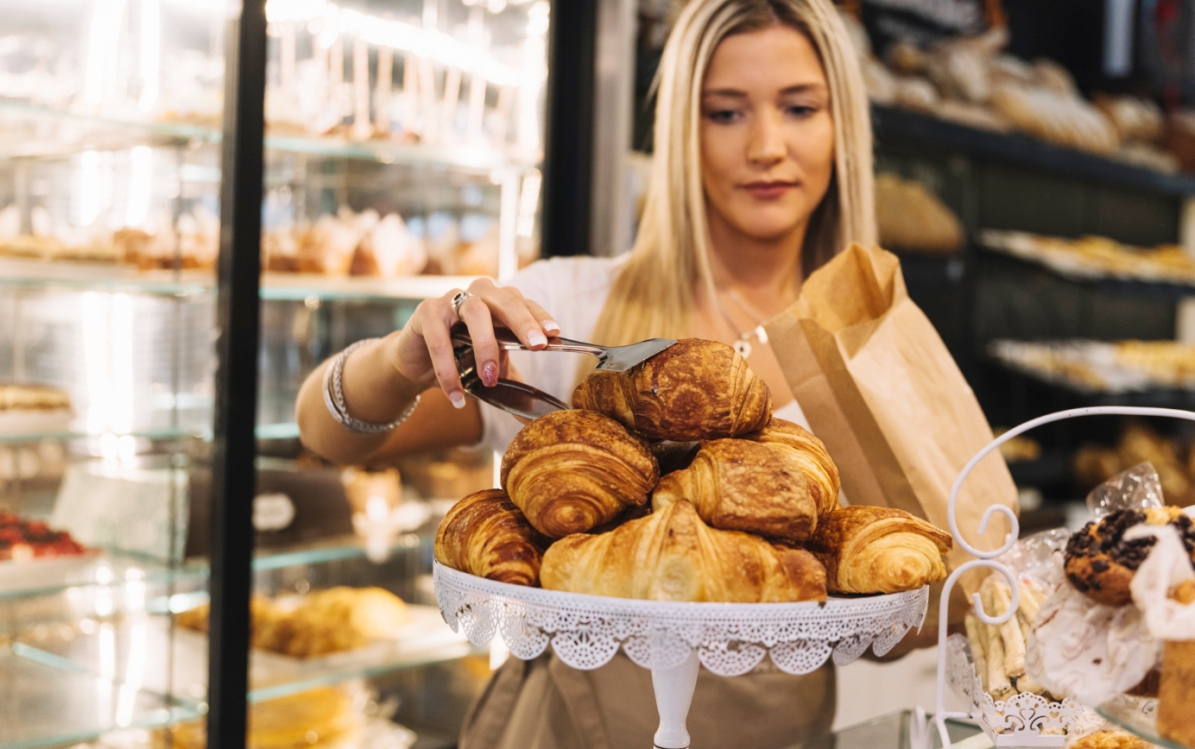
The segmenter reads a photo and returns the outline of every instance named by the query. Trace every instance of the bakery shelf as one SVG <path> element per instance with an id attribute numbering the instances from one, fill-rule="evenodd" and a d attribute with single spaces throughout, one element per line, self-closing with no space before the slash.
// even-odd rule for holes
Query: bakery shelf
<path id="1" fill-rule="evenodd" d="M 27 137 L 10 139 L 0 147 L 0 158 L 50 158 L 72 155 L 83 150 L 121 149 L 139 145 L 181 145 L 193 142 L 217 144 L 222 140 L 222 130 L 212 126 L 182 122 L 114 119 L 10 102 L 0 102 L 0 124 L 4 119 L 56 124 L 61 128 L 45 138 Z M 302 154 L 341 160 L 349 159 L 415 166 L 435 166 L 487 175 L 497 171 L 528 168 L 536 165 L 534 160 L 514 158 L 491 147 L 463 145 L 450 146 L 380 141 L 353 141 L 348 139 L 270 134 L 267 128 L 265 143 L 267 164 L 272 152 Z"/>
<path id="2" fill-rule="evenodd" d="M 1195 390 L 1167 389 L 1160 388 L 1128 392 L 1106 392 L 1095 389 L 1029 368 L 998 359 L 989 359 L 1002 368 L 1054 389 L 1071 397 L 1083 405 L 1088 406 L 1120 405 L 1129 406 L 1191 409 L 1195 408 Z"/>
<path id="3" fill-rule="evenodd" d="M 93 739 L 108 731 L 129 728 L 156 728 L 200 717 L 204 712 L 201 702 L 171 700 L 134 683 L 124 683 L 85 673 L 53 667 L 6 649 L 0 655 L 0 749 L 30 749 L 76 743 Z"/>
<path id="4" fill-rule="evenodd" d="M 986 243 L 981 240 L 975 245 L 983 252 L 1027 266 L 1044 269 L 1057 276 L 1071 282 L 1091 286 L 1102 290 L 1127 294 L 1134 294 L 1181 299 L 1195 295 L 1195 283 L 1186 283 L 1179 281 L 1151 280 L 1110 277 L 1075 268 L 1068 268 L 1041 258 L 1034 258 L 1012 252 L 1005 248 L 990 243 Z"/>
<path id="5" fill-rule="evenodd" d="M 1020 134 L 1007 134 L 977 129 L 904 109 L 873 105 L 872 112 L 877 141 L 882 145 L 887 140 L 905 140 L 936 149 L 955 150 L 1057 174 L 1148 191 L 1169 196 L 1183 196 L 1195 194 L 1195 177 L 1163 173 L 1119 162 L 1099 155 L 1062 147 Z"/>
<path id="6" fill-rule="evenodd" d="M 80 626 L 42 627 L 17 637 L 13 648 L 25 658 L 57 671 L 95 675 L 105 668 L 112 669 L 115 680 L 140 684 L 154 692 L 170 691 L 201 702 L 206 694 L 208 635 L 174 627 L 166 617 L 138 615 Z M 361 678 L 369 678 L 450 661 L 481 652 L 462 635 L 451 630 L 435 606 L 409 605 L 410 621 L 396 628 L 393 639 L 377 640 L 359 649 L 303 659 L 255 649 L 251 651 L 249 700 L 255 703 Z M 171 653 L 172 675 L 160 666 L 164 654 Z M 159 654 L 155 665 L 138 654 Z"/>
<path id="7" fill-rule="evenodd" d="M 0 444 L 22 444 L 46 441 L 59 441 L 70 442 L 86 440 L 102 440 L 108 438 L 130 437 L 134 439 L 161 442 L 194 438 L 204 436 L 189 430 L 164 428 L 160 429 L 137 430 L 133 432 L 117 434 L 109 433 L 93 433 L 71 430 L 28 430 L 10 431 L 6 429 L 0 432 Z"/>
<path id="8" fill-rule="evenodd" d="M 23 602 L 71 591 L 71 606 L 91 606 L 98 590 L 107 591 L 102 608 L 119 609 L 125 597 L 132 597 L 144 602 L 147 589 L 168 585 L 179 587 L 205 585 L 208 575 L 207 564 L 191 563 L 172 567 L 137 555 L 105 551 L 74 557 L 55 557 L 19 563 L 11 562 L 0 563 L 0 606 L 5 612 L 4 623 L 32 618 L 37 614 L 26 614 Z M 44 608 L 39 604 L 29 611 L 41 612 Z"/>
<path id="9" fill-rule="evenodd" d="M 139 270 L 131 266 L 115 264 L 57 262 L 4 257 L 0 261 L 0 286 L 35 291 L 58 289 L 184 297 L 215 294 L 216 280 L 214 272 L 198 270 Z M 261 299 L 272 301 L 382 301 L 401 299 L 419 300 L 441 296 L 455 288 L 466 288 L 476 276 L 439 276 L 425 275 L 394 278 L 350 277 L 346 278 L 304 274 L 268 273 L 262 274 Z"/>

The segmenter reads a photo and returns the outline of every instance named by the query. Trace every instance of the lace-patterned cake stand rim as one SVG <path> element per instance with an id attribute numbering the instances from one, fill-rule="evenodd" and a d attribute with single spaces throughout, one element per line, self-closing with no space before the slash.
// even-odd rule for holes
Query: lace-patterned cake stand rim
<path id="1" fill-rule="evenodd" d="M 879 656 L 886 652 L 912 628 L 922 625 L 929 598 L 928 588 L 893 594 L 854 598 L 832 598 L 825 602 L 773 603 L 706 603 L 649 601 L 577 594 L 495 582 L 433 563 L 435 593 L 446 622 L 456 631 L 463 630 L 474 645 L 485 646 L 499 633 L 513 655 L 527 661 L 538 656 L 550 645 L 565 664 L 587 670 L 607 663 L 621 647 L 636 664 L 651 669 L 661 724 L 653 739 L 656 749 L 684 749 L 690 745 L 685 723 L 700 664 L 723 676 L 749 672 L 768 654 L 781 670 L 804 674 L 823 665 L 832 655 L 838 665 L 848 664 L 871 647 Z"/>

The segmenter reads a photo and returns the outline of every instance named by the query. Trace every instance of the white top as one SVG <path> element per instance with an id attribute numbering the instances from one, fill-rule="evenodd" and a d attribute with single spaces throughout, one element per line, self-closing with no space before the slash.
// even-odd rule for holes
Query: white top
<path id="1" fill-rule="evenodd" d="M 561 327 L 561 336 L 584 341 L 590 340 L 616 275 L 629 256 L 625 254 L 615 258 L 588 257 L 554 258 L 533 263 L 502 286 L 514 286 L 527 298 L 540 304 Z M 538 352 L 516 351 L 510 354 L 511 361 L 525 382 L 569 403 L 582 359 L 593 359 L 587 355 L 556 352 Z M 522 426 L 515 417 L 482 402 L 483 437 L 476 447 L 486 447 L 502 453 Z M 774 412 L 774 416 L 808 427 L 808 422 L 795 399 Z"/>

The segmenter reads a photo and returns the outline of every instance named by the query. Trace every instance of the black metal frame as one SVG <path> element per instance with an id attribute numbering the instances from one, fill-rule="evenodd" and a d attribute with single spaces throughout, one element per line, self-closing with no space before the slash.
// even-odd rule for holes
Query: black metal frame
<path id="1" fill-rule="evenodd" d="M 221 229 L 218 275 L 217 321 L 220 337 L 217 345 L 216 404 L 212 457 L 211 592 L 207 731 L 208 746 L 223 749 L 244 749 L 246 738 L 249 641 L 249 600 L 252 582 L 251 559 L 254 540 L 252 509 L 255 490 L 255 436 L 259 326 L 260 241 L 263 174 L 264 103 L 267 56 L 265 0 L 245 0 L 239 17 L 228 20 L 225 53 L 225 92 L 222 154 Z"/>
<path id="2" fill-rule="evenodd" d="M 542 242 L 543 256 L 591 254 L 589 246 L 591 214 L 593 136 L 594 129 L 595 55 L 597 26 L 597 0 L 553 0 L 550 13 L 548 93 L 546 118 L 543 193 Z"/>

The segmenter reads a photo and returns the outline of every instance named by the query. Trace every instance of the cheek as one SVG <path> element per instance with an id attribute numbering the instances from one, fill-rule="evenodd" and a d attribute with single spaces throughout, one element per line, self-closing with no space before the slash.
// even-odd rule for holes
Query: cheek
<path id="1" fill-rule="evenodd" d="M 797 141 L 795 149 L 796 158 L 810 178 L 828 182 L 833 171 L 835 160 L 835 140 L 833 122 L 828 116 L 817 120 Z"/>
<path id="2" fill-rule="evenodd" d="M 701 170 L 703 186 L 709 198 L 717 202 L 725 201 L 733 190 L 737 161 L 738 145 L 726 127 L 715 133 L 711 132 L 711 128 L 703 126 L 701 136 Z"/>

